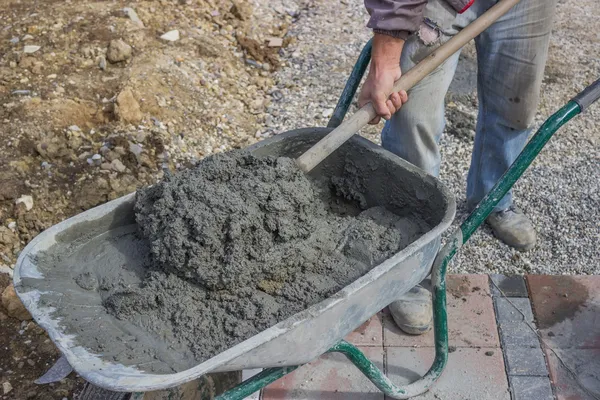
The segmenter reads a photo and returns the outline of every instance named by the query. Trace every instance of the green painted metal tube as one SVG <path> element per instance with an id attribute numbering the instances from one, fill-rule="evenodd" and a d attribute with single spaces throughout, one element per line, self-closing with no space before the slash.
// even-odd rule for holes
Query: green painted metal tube
<path id="1" fill-rule="evenodd" d="M 580 106 L 574 101 L 570 101 L 545 121 L 528 143 L 510 167 L 499 180 L 493 188 L 475 208 L 461 225 L 461 229 L 463 238 L 463 243 L 467 241 L 475 231 L 485 220 L 499 201 L 504 197 L 540 152 L 555 132 L 567 122 L 581 112 Z"/>
<path id="2" fill-rule="evenodd" d="M 363 48 L 358 58 L 348 79 L 334 111 L 326 127 L 335 128 L 341 124 L 346 114 L 360 83 L 368 65 L 371 57 L 372 39 L 370 39 Z"/>
<path id="3" fill-rule="evenodd" d="M 266 369 L 249 379 L 243 382 L 234 388 L 216 397 L 215 400 L 242 400 L 273 382 L 288 374 L 298 368 L 300 366 L 290 366 L 292 367 L 270 368 Z"/>

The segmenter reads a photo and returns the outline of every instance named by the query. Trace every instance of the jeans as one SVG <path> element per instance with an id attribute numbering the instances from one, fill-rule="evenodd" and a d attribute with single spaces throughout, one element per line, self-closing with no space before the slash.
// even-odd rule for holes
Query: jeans
<path id="1" fill-rule="evenodd" d="M 523 0 L 475 39 L 478 66 L 477 87 L 479 106 L 474 145 L 467 181 L 467 205 L 469 209 L 474 208 L 514 161 L 526 143 L 539 101 L 539 93 L 547 57 L 552 22 L 557 0 Z M 458 53 L 452 56 L 408 92 L 408 102 L 386 123 L 382 133 L 382 143 L 383 147 L 435 176 L 439 174 L 440 161 L 439 142 L 445 126 L 444 99 L 454 75 L 459 57 Z M 458 14 L 441 0 L 429 0 L 425 13 L 425 20 L 416 34 L 411 35 L 405 43 L 400 62 L 402 71 L 410 69 L 431 52 L 496 3 L 496 0 L 475 0 L 474 5 L 462 14 Z M 513 194 L 509 192 L 498 204 L 494 211 L 501 211 L 511 207 Z"/>

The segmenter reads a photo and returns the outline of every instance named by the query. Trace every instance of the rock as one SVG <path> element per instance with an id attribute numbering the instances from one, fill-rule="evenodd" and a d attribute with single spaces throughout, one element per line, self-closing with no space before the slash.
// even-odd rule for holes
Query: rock
<path id="1" fill-rule="evenodd" d="M 113 151 L 118 154 L 118 155 L 123 156 L 127 154 L 127 152 L 124 147 L 120 146 L 115 146 L 117 147 L 114 147 Z"/>
<path id="2" fill-rule="evenodd" d="M 115 112 L 117 118 L 123 121 L 130 123 L 137 123 L 141 121 L 143 117 L 140 107 L 138 103 L 135 99 L 132 90 L 128 88 L 120 92 L 116 99 Z"/>
<path id="3" fill-rule="evenodd" d="M 7 226 L 8 228 L 14 231 L 16 227 L 16 222 L 14 221 L 12 221 L 7 224 Z"/>
<path id="4" fill-rule="evenodd" d="M 24 41 L 31 40 L 35 37 L 31 36 L 33 35 L 27 34 L 21 39 Z"/>
<path id="5" fill-rule="evenodd" d="M 25 206 L 27 211 L 31 210 L 33 207 L 33 200 L 32 196 L 28 195 L 24 195 L 20 197 L 14 203 L 17 204 L 23 203 Z"/>
<path id="6" fill-rule="evenodd" d="M 160 36 L 161 39 L 167 41 L 174 42 L 180 39 L 180 35 L 178 30 L 172 30 Z"/>
<path id="7" fill-rule="evenodd" d="M 18 179 L 0 179 L 0 201 L 5 200 L 15 199 L 19 196 L 21 189 L 22 184 L 20 183 Z"/>
<path id="8" fill-rule="evenodd" d="M 95 165 L 97 166 L 102 164 L 102 157 L 98 154 L 94 154 L 92 157 L 87 159 L 87 163 L 90 165 Z"/>
<path id="9" fill-rule="evenodd" d="M 18 37 L 14 37 L 10 39 L 10 43 L 13 44 L 18 44 L 20 40 Z"/>
<path id="10" fill-rule="evenodd" d="M 132 143 L 130 143 L 129 150 L 132 153 L 137 157 L 139 157 L 141 154 L 143 150 L 142 146 L 138 144 Z"/>
<path id="11" fill-rule="evenodd" d="M 232 1 L 233 4 L 230 10 L 231 14 L 236 18 L 243 21 L 247 20 L 252 16 L 253 12 L 252 7 L 244 2 L 237 0 Z"/>
<path id="12" fill-rule="evenodd" d="M 102 163 L 100 167 L 101 167 L 102 170 L 111 170 L 112 167 L 110 163 Z"/>
<path id="13" fill-rule="evenodd" d="M 7 274 L 11 279 L 13 276 L 13 270 L 9 267 L 5 265 L 1 264 L 0 265 L 0 274 Z M 2 321 L 2 314 L 4 314 L 0 312 L 0 321 Z"/>
<path id="14" fill-rule="evenodd" d="M 108 149 L 104 152 L 103 151 L 104 158 L 110 162 L 111 162 L 114 160 L 119 158 L 120 156 L 121 155 L 116 152 Z M 102 149 L 101 147 L 101 151 L 102 153 Z"/>
<path id="15" fill-rule="evenodd" d="M 327 109 L 323 111 L 322 114 L 323 117 L 328 118 L 332 116 L 334 110 L 332 109 Z"/>
<path id="16" fill-rule="evenodd" d="M 38 75 L 42 74 L 43 68 L 44 68 L 44 64 L 41 62 L 35 62 L 33 67 L 31 68 L 31 72 L 34 74 Z"/>
<path id="17" fill-rule="evenodd" d="M 112 169 L 118 172 L 123 172 L 126 170 L 126 166 L 118 159 L 116 159 L 111 162 L 111 169 Z"/>
<path id="18" fill-rule="evenodd" d="M 79 132 L 82 130 L 76 125 L 72 125 L 68 127 L 69 130 L 75 132 Z"/>
<path id="19" fill-rule="evenodd" d="M 207 35 L 202 35 L 198 40 L 198 52 L 200 56 L 207 57 L 218 57 L 226 51 L 227 51 L 218 41 L 211 37 Z"/>
<path id="20" fill-rule="evenodd" d="M 152 161 L 149 156 L 145 153 L 142 153 L 138 158 L 138 163 L 143 166 L 145 166 L 149 168 L 153 168 L 154 166 Z"/>
<path id="21" fill-rule="evenodd" d="M 95 54 L 94 48 L 93 48 L 90 46 L 83 46 L 80 51 L 83 56 L 87 58 L 93 58 Z"/>
<path id="22" fill-rule="evenodd" d="M 107 62 L 105 57 L 104 56 L 100 56 L 98 59 L 98 67 L 102 70 L 106 70 L 107 66 Z"/>
<path id="23" fill-rule="evenodd" d="M 141 28 L 144 28 L 144 25 L 134 9 L 129 7 L 125 7 L 124 9 L 123 7 L 123 11 L 129 18 L 134 24 Z"/>
<path id="24" fill-rule="evenodd" d="M 11 284 L 5 288 L 2 294 L 2 303 L 7 312 L 8 315 L 14 318 L 18 319 L 22 321 L 31 320 L 32 318 L 28 311 L 17 296 L 13 284 Z"/>
<path id="25" fill-rule="evenodd" d="M 119 39 L 110 41 L 107 51 L 106 56 L 109 62 L 114 63 L 125 61 L 131 58 L 132 54 L 132 47 L 123 41 Z"/>
<path id="26" fill-rule="evenodd" d="M 27 69 L 31 69 L 34 65 L 36 60 L 34 57 L 24 56 L 26 57 L 21 57 L 21 58 L 18 64 L 20 68 Z"/>
<path id="27" fill-rule="evenodd" d="M 139 143 L 141 143 L 145 141 L 148 135 L 146 132 L 138 132 L 136 135 L 135 140 Z"/>
<path id="28" fill-rule="evenodd" d="M 10 392 L 11 392 L 13 388 L 10 382 L 6 381 L 5 383 L 4 381 L 2 385 L 3 389 L 3 394 L 6 395 Z"/>
<path id="29" fill-rule="evenodd" d="M 26 45 L 28 46 L 24 46 L 24 50 L 23 50 L 25 54 L 32 54 L 38 51 L 41 47 L 42 46 L 32 45 Z"/>
<path id="30" fill-rule="evenodd" d="M 167 107 L 167 102 L 165 98 L 161 96 L 156 96 L 158 106 L 162 108 Z"/>
<path id="31" fill-rule="evenodd" d="M 9 228 L 3 227 L 5 226 L 0 226 L 0 245 L 4 245 L 10 247 L 12 247 L 19 244 L 19 240 L 15 233 Z"/>
<path id="32" fill-rule="evenodd" d="M 268 47 L 282 47 L 283 43 L 283 39 L 282 38 L 274 37 L 270 37 L 268 43 Z"/>

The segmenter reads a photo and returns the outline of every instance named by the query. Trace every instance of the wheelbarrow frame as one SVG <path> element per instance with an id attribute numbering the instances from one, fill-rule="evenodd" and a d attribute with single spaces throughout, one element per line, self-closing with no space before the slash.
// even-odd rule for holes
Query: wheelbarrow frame
<path id="1" fill-rule="evenodd" d="M 342 353 L 385 395 L 397 399 L 407 399 L 428 391 L 441 375 L 447 363 L 448 357 L 448 325 L 446 299 L 446 276 L 448 264 L 459 250 L 486 219 L 498 203 L 508 192 L 541 151 L 553 134 L 572 118 L 581 113 L 600 97 L 600 78 L 576 96 L 544 122 L 521 152 L 517 158 L 492 189 L 447 240 L 445 244 L 439 251 L 432 265 L 432 282 L 435 354 L 435 358 L 432 365 L 426 374 L 418 380 L 405 386 L 397 386 L 354 345 L 342 340 L 326 351 Z M 370 40 L 363 48 L 348 79 L 327 127 L 334 128 L 342 123 L 370 61 L 372 41 Z M 218 400 L 241 400 L 297 369 L 301 366 L 291 366 L 266 369 L 216 398 Z"/>

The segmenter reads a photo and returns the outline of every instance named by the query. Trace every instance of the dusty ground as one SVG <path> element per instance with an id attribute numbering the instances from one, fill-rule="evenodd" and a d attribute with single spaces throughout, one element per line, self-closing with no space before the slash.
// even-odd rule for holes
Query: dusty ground
<path id="1" fill-rule="evenodd" d="M 256 141 L 256 131 L 265 119 L 264 109 L 270 98 L 266 91 L 273 86 L 272 72 L 280 67 L 278 50 L 289 44 L 289 38 L 272 48 L 265 45 L 273 38 L 283 38 L 295 14 L 279 2 L 201 0 L 121 2 L 83 1 L 23 1 L 3 0 L 0 4 L 0 227 L 0 266 L 3 291 L 19 251 L 40 231 L 72 215 L 132 191 L 159 178 L 163 168 L 182 168 L 211 153 L 244 146 Z M 63 384 L 39 388 L 31 382 L 44 372 L 58 355 L 47 337 L 32 323 L 7 316 L 5 307 L 1 311 L 0 337 L 2 348 L 0 383 L 8 383 L 0 392 L 0 398 L 70 398 L 80 382 L 73 378 Z M 172 42 L 160 38 L 165 32 L 179 30 L 179 39 Z M 138 19 L 123 10 L 126 6 L 134 9 Z"/>
<path id="2" fill-rule="evenodd" d="M 162 168 L 181 168 L 212 152 L 243 146 L 279 132 L 300 127 L 325 125 L 360 49 L 371 33 L 363 27 L 367 18 L 361 0 L 333 2 L 322 0 L 196 0 L 119 2 L 50 0 L 45 2 L 0 0 L 0 271 L 2 291 L 19 251 L 40 231 L 76 213 L 132 191 L 161 177 Z M 600 106 L 596 106 L 561 130 L 517 186 L 518 204 L 533 218 L 541 238 L 537 251 L 524 254 L 515 252 L 495 241 L 488 230 L 478 232 L 453 263 L 454 271 L 493 272 L 600 273 L 597 214 L 600 205 L 600 147 L 599 142 Z M 591 28 L 600 12 L 600 3 L 594 0 L 560 1 L 537 125 L 584 86 L 600 76 L 599 31 Z M 12 388 L 4 398 L 71 398 L 81 381 L 71 377 L 61 384 L 41 388 L 31 383 L 58 356 L 45 335 L 34 325 L 9 316 L 5 307 L 0 310 L 0 383 L 9 382 Z M 473 50 L 468 46 L 461 59 L 460 84 L 455 84 L 448 106 L 448 128 L 443 143 L 442 178 L 458 196 L 460 218 L 464 216 L 464 189 L 471 148 L 475 111 Z M 172 43 L 160 38 L 161 34 L 178 29 L 180 38 Z M 380 126 L 365 130 L 364 135 L 377 142 Z M 138 24 L 122 9 L 131 6 L 142 21 Z M 272 37 L 283 39 L 272 48 L 265 46 Z M 113 39 L 125 42 L 110 46 Z"/>

